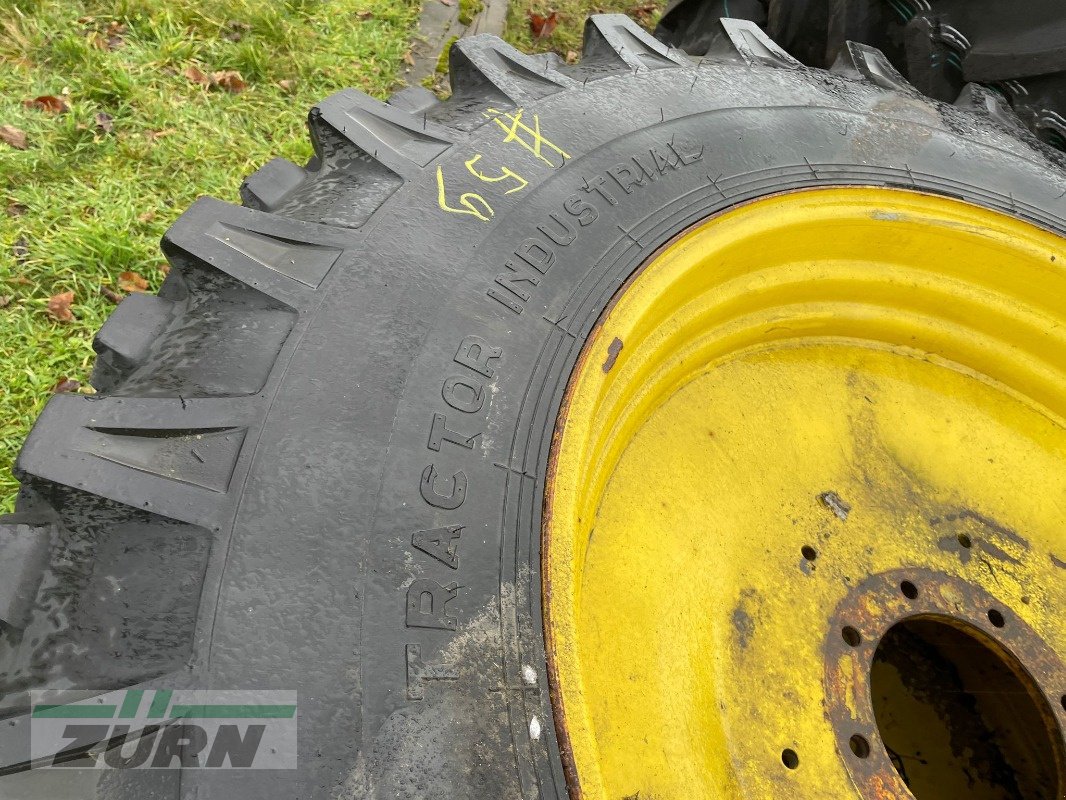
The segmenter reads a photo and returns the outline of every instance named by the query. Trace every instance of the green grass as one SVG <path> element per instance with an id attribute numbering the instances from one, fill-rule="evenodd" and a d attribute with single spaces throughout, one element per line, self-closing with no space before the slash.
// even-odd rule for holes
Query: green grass
<path id="1" fill-rule="evenodd" d="M 0 512 L 11 510 L 17 486 L 9 470 L 25 435 L 61 378 L 75 379 L 86 387 L 93 362 L 92 337 L 115 306 L 100 289 L 117 290 L 121 272 L 138 272 L 155 291 L 164 275 L 158 241 L 167 227 L 200 195 L 208 194 L 237 203 L 240 180 L 277 154 L 302 164 L 311 153 L 304 126 L 306 110 L 323 96 L 350 85 L 381 98 L 396 86 L 419 10 L 419 0 L 65 0 L 0 0 L 0 122 L 26 131 L 30 148 L 21 152 L 0 141 Z M 539 0 L 512 0 L 505 38 L 526 51 L 579 52 L 584 18 L 590 13 L 645 8 L 631 3 L 564 1 L 550 6 Z M 220 70 L 238 70 L 248 87 L 238 94 L 202 87 L 184 76 L 190 66 L 208 75 Z M 559 11 L 559 25 L 550 37 L 533 41 L 528 13 Z M 49 296 L 73 290 L 73 322 L 57 322 L 46 313 Z M 62 96 L 70 110 L 57 116 L 24 107 L 21 101 L 42 95 Z M 657 16 L 658 5 L 636 16 L 649 27 Z M 101 113 L 111 116 L 111 132 L 101 130 L 95 119 Z M 110 34 L 122 40 L 114 50 L 102 45 Z M 464 9 L 472 12 L 478 0 L 460 0 Z"/>
<path id="2" fill-rule="evenodd" d="M 317 99 L 350 85 L 382 98 L 395 86 L 419 9 L 417 0 L 119 0 L 113 2 L 0 0 L 0 125 L 12 125 L 27 132 L 30 148 L 22 152 L 0 141 L 0 411 L 0 511 L 11 510 L 16 484 L 8 471 L 23 438 L 61 377 L 87 383 L 93 360 L 92 336 L 115 306 L 101 294 L 101 285 L 117 290 L 120 272 L 138 272 L 156 290 L 163 276 L 159 239 L 170 223 L 200 195 L 209 194 L 237 203 L 241 179 L 277 154 L 301 163 L 311 154 L 304 126 L 306 111 Z M 183 74 L 192 65 L 203 71 L 238 70 L 248 87 L 237 95 L 196 85 Z M 49 296 L 74 291 L 74 322 L 54 322 L 45 311 Z M 22 100 L 41 95 L 63 96 L 71 110 L 58 116 L 23 107 Z M 123 25 L 122 46 L 111 51 L 95 43 L 108 35 L 108 23 Z M 93 121 L 98 112 L 112 116 L 112 133 L 102 132 Z"/>
<path id="3" fill-rule="evenodd" d="M 554 51 L 571 61 L 581 52 L 582 36 L 585 19 L 592 13 L 621 13 L 628 14 L 649 30 L 653 29 L 666 3 L 653 0 L 602 0 L 596 3 L 585 0 L 557 0 L 551 3 L 544 0 L 511 0 L 508 10 L 505 39 L 523 52 L 539 52 Z M 554 10 L 557 14 L 557 26 L 550 37 L 534 38 L 529 22 L 531 13 L 547 16 Z"/>

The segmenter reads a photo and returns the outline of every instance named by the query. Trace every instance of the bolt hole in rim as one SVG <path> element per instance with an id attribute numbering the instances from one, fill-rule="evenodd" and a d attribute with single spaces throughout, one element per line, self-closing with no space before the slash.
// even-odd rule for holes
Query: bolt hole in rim
<path id="1" fill-rule="evenodd" d="M 836 728 L 821 710 L 834 690 L 823 676 L 846 662 L 867 666 L 838 676 L 844 694 L 869 707 L 871 647 L 854 647 L 843 638 L 846 625 L 876 644 L 888 626 L 866 622 L 875 607 L 892 608 L 898 618 L 921 613 L 953 585 L 996 588 L 972 614 L 975 623 L 1009 638 L 1026 629 L 1051 654 L 1066 650 L 1065 634 L 1046 601 L 1063 584 L 1050 559 L 1066 525 L 1051 503 L 1032 503 L 1031 486 L 1045 484 L 1041 497 L 1065 494 L 1066 405 L 1066 277 L 1062 239 L 1018 220 L 949 199 L 891 189 L 839 188 L 780 194 L 739 207 L 689 229 L 654 255 L 616 295 L 578 358 L 556 425 L 545 491 L 542 562 L 545 631 L 557 728 L 573 796 L 595 800 L 636 795 L 660 798 L 870 796 L 864 770 L 877 770 L 888 797 L 910 797 L 882 747 L 872 710 L 863 718 L 864 732 Z M 856 606 L 837 623 L 827 617 L 861 577 L 906 567 L 946 573 L 950 580 L 895 576 L 876 606 Z M 805 770 L 781 770 L 784 754 L 750 731 L 787 728 L 804 753 Z M 773 544 L 779 538 L 810 562 L 803 548 L 818 539 L 818 569 L 801 576 Z M 995 587 L 965 546 L 981 536 L 983 553 L 1007 553 Z M 989 608 L 1009 609 L 1012 623 L 1001 631 L 986 616 Z M 871 752 L 858 760 L 848 744 L 850 735 L 863 736 Z M 828 490 L 841 499 L 842 514 L 818 501 Z"/>
<path id="2" fill-rule="evenodd" d="M 870 756 L 870 744 L 866 738 L 858 734 L 854 734 L 849 739 L 849 747 L 851 751 L 857 758 L 866 759 Z"/>
<path id="3" fill-rule="evenodd" d="M 788 769 L 793 770 L 798 768 L 799 764 L 799 758 L 797 753 L 790 748 L 787 748 L 782 751 L 781 761 Z"/>

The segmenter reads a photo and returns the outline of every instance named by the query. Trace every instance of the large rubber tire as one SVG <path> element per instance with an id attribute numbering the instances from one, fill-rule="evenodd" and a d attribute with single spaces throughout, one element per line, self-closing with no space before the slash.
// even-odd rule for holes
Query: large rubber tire
<path id="1" fill-rule="evenodd" d="M 1039 0 L 1026 4 L 1024 14 L 1008 0 L 674 0 L 667 8 L 655 33 L 663 42 L 701 56 L 719 33 L 716 21 L 720 16 L 733 16 L 757 22 L 780 45 L 809 66 L 831 67 L 850 40 L 876 47 L 923 94 L 948 102 L 954 101 L 969 82 L 981 82 L 1003 96 L 1030 130 L 1043 141 L 1066 151 L 1066 10 L 1058 0 Z"/>
<path id="2" fill-rule="evenodd" d="M 1026 132 L 992 94 L 971 86 L 959 107 L 922 97 L 875 50 L 853 44 L 833 71 L 804 68 L 749 23 L 727 20 L 710 55 L 697 61 L 663 45 L 622 15 L 590 19 L 580 65 L 522 55 L 492 36 L 460 40 L 451 51 L 453 98 L 440 104 L 420 90 L 402 92 L 386 106 L 352 90 L 329 97 L 309 114 L 316 156 L 306 169 L 278 159 L 244 184 L 245 208 L 201 199 L 169 230 L 162 245 L 173 267 L 158 297 L 137 294 L 124 301 L 97 336 L 96 396 L 59 395 L 50 402 L 20 453 L 18 513 L 2 521 L 0 682 L 9 719 L 0 729 L 0 795 L 12 797 L 183 798 L 564 798 L 567 785 L 553 721 L 541 628 L 539 532 L 546 463 L 560 400 L 583 341 L 617 288 L 659 246 L 699 219 L 768 193 L 840 185 L 894 186 L 960 198 L 1061 233 L 1066 229 L 1066 173 L 1059 155 Z M 273 688 L 299 691 L 298 771 L 27 771 L 25 688 L 69 685 L 97 689 L 171 687 Z"/>

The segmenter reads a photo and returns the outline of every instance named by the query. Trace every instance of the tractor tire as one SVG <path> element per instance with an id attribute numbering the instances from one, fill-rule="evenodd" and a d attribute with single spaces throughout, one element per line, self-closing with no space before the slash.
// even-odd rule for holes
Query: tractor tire
<path id="1" fill-rule="evenodd" d="M 541 537 L 552 447 L 571 376 L 586 362 L 606 376 L 623 346 L 596 338 L 612 299 L 647 260 L 691 227 L 756 202 L 833 190 L 934 198 L 1036 231 L 1066 252 L 1066 166 L 1063 155 L 1032 136 L 994 92 L 970 83 L 954 105 L 923 96 L 875 48 L 849 42 L 830 70 L 805 67 L 748 21 L 723 19 L 701 59 L 668 47 L 621 14 L 590 17 L 580 64 L 522 54 L 491 35 L 461 39 L 450 49 L 451 99 L 410 88 L 382 103 L 351 89 L 322 100 L 308 115 L 315 155 L 305 168 L 277 158 L 245 180 L 241 206 L 201 198 L 169 229 L 161 244 L 172 268 L 157 296 L 134 294 L 123 301 L 95 338 L 94 395 L 55 395 L 19 454 L 17 512 L 0 520 L 0 797 L 9 798 L 185 799 L 600 797 L 563 720 L 546 645 Z M 297 769 L 32 769 L 52 762 L 29 748 L 31 690 L 84 689 L 114 697 L 188 688 L 297 691 Z M 669 790 L 606 781 L 612 797 L 667 798 Z M 873 217 L 887 226 L 905 214 L 890 205 Z"/>
<path id="2" fill-rule="evenodd" d="M 915 88 L 931 97 L 953 103 L 969 83 L 982 83 L 1004 98 L 1037 138 L 1066 151 L 1066 12 L 1057 0 L 1040 0 L 1027 4 L 1023 15 L 1003 0 L 674 0 L 664 12 L 655 35 L 666 43 L 697 56 L 707 52 L 719 30 L 715 22 L 719 16 L 732 16 L 757 22 L 779 45 L 808 66 L 831 68 L 849 40 L 878 48 Z"/>

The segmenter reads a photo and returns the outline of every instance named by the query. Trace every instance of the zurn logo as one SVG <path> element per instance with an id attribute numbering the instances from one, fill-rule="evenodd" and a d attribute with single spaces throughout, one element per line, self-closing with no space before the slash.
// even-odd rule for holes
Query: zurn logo
<path id="1" fill-rule="evenodd" d="M 296 769 L 297 707 L 295 691 L 140 690 L 132 689 L 118 692 L 31 692 L 30 747 L 34 768 L 161 769 Z"/>

